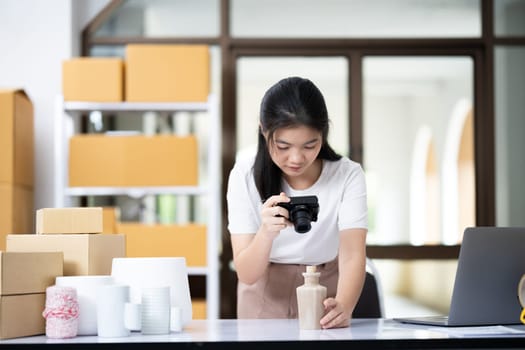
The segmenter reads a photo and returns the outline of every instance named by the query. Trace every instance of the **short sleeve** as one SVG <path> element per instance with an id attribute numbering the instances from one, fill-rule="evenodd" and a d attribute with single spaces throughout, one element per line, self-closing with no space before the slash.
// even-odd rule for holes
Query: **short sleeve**
<path id="1" fill-rule="evenodd" d="M 251 167 L 246 164 L 242 164 L 236 163 L 231 171 L 229 175 L 226 198 L 227 202 L 228 229 L 231 234 L 255 234 L 260 226 L 260 219 L 258 213 L 258 206 L 260 201 L 258 193 L 253 191 L 255 187 Z"/>
<path id="2" fill-rule="evenodd" d="M 367 198 L 366 184 L 364 172 L 361 166 L 356 163 L 353 164 L 357 165 L 351 169 L 345 180 L 344 188 L 340 210 L 338 217 L 338 224 L 339 230 L 354 228 L 368 228 L 368 221 Z"/>

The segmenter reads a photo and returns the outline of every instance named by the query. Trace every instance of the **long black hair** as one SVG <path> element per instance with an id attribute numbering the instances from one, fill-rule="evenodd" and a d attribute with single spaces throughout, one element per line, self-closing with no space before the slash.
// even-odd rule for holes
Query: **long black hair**
<path id="1" fill-rule="evenodd" d="M 281 80 L 271 87 L 263 97 L 260 108 L 260 122 L 257 152 L 253 168 L 255 183 L 262 200 L 266 200 L 270 196 L 281 193 L 282 171 L 271 159 L 267 143 L 263 133 L 268 133 L 268 140 L 273 140 L 273 135 L 277 129 L 299 126 L 306 126 L 321 132 L 322 136 L 322 146 L 317 158 L 332 161 L 338 160 L 342 157 L 334 151 L 328 143 L 329 119 L 324 97 L 320 91 L 310 80 L 298 77 L 290 77 Z"/>

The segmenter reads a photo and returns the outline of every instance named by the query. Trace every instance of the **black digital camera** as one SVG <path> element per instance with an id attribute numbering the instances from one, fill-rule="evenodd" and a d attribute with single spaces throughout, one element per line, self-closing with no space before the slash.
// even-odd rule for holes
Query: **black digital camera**
<path id="1" fill-rule="evenodd" d="M 294 225 L 295 231 L 299 233 L 307 233 L 311 228 L 311 222 L 317 220 L 319 209 L 318 199 L 317 196 L 297 196 L 295 197 L 290 197 L 290 202 L 283 202 L 276 204 L 290 211 L 289 212 L 289 219 Z"/>

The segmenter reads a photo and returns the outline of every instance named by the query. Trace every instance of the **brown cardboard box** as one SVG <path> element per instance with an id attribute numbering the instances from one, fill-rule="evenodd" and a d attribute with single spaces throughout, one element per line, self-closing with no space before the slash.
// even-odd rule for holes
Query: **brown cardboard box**
<path id="1" fill-rule="evenodd" d="M 32 189 L 34 184 L 34 143 L 33 106 L 31 101 L 23 90 L 0 90 L 0 184 L 6 184 L 22 186 Z"/>
<path id="2" fill-rule="evenodd" d="M 44 252 L 62 251 L 64 255 L 64 276 L 91 275 L 110 275 L 111 271 L 112 261 L 114 257 L 125 257 L 125 236 L 120 234 L 111 235 L 101 234 L 51 234 L 47 235 L 25 234 L 7 235 L 7 251 L 21 251 Z"/>
<path id="3" fill-rule="evenodd" d="M 69 208 L 48 208 L 38 209 L 36 213 L 36 234 L 65 234 L 88 233 L 101 233 L 103 229 L 103 212 L 102 207 L 73 207 Z"/>
<path id="4" fill-rule="evenodd" d="M 192 318 L 195 319 L 206 319 L 207 315 L 206 309 L 207 305 L 205 299 L 192 299 Z"/>
<path id="5" fill-rule="evenodd" d="M 205 266 L 207 261 L 206 256 L 206 226 L 197 224 L 179 225 L 148 225 L 137 223 L 119 223 L 118 228 L 118 232 L 126 235 L 126 257 L 149 257 L 184 256 L 188 266 Z"/>
<path id="6" fill-rule="evenodd" d="M 79 58 L 75 58 L 64 61 L 62 65 L 62 84 L 63 96 L 65 101 L 82 101 L 105 102 L 116 102 L 123 101 L 124 95 L 124 61 L 120 58 L 83 57 Z"/>
<path id="7" fill-rule="evenodd" d="M 117 207 L 103 207 L 103 228 L 102 233 L 112 234 L 117 233 L 117 223 L 119 222 L 120 218 L 120 209 Z"/>
<path id="8" fill-rule="evenodd" d="M 33 190 L 21 186 L 4 184 L 0 184 L 0 250 L 5 250 L 6 244 L 6 236 L 9 234 L 27 233 L 34 232 L 34 227 Z"/>
<path id="9" fill-rule="evenodd" d="M 178 137 L 170 135 L 152 136 L 113 136 L 91 135 L 78 135 L 70 138 L 69 167 L 69 186 L 78 186 L 188 186 L 197 185 L 198 179 L 198 156 L 197 141 L 195 136 Z"/>
<path id="10" fill-rule="evenodd" d="M 203 102 L 207 100 L 210 90 L 210 58 L 208 45 L 161 45 L 133 44 L 126 47 L 125 93 L 126 101 L 143 102 Z"/>
<path id="11" fill-rule="evenodd" d="M 0 252 L 0 295 L 4 296 L 8 295 L 41 293 L 45 293 L 47 287 L 54 285 L 56 277 L 63 275 L 63 252 Z"/>
<path id="12" fill-rule="evenodd" d="M 46 293 L 38 293 L 36 294 L 13 295 L 7 296 L 0 296 L 0 339 L 5 339 L 45 334 L 45 320 L 42 315 L 45 308 Z"/>

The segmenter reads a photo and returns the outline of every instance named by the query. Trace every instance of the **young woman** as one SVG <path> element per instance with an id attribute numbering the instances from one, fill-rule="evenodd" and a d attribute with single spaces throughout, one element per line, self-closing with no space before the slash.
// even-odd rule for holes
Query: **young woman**
<path id="1" fill-rule="evenodd" d="M 257 152 L 255 156 L 239 158 L 230 173 L 227 192 L 228 220 L 236 272 L 238 277 L 238 295 L 237 312 L 238 318 L 297 318 L 296 288 L 304 282 L 302 274 L 308 265 L 316 265 L 321 275 L 320 283 L 327 287 L 327 297 L 324 301 L 325 313 L 320 322 L 322 328 L 346 327 L 350 324 L 352 313 L 362 290 L 365 274 L 367 219 L 366 188 L 363 170 L 359 164 L 337 154 L 328 143 L 329 120 L 324 98 L 319 90 L 310 80 L 297 77 L 291 77 L 279 81 L 268 90 L 262 98 Z M 290 201 L 291 196 L 314 195 L 318 197 L 319 207 L 318 220 L 311 222 L 311 230 L 305 233 L 297 233 L 289 219 L 289 210 L 277 204 Z"/>

